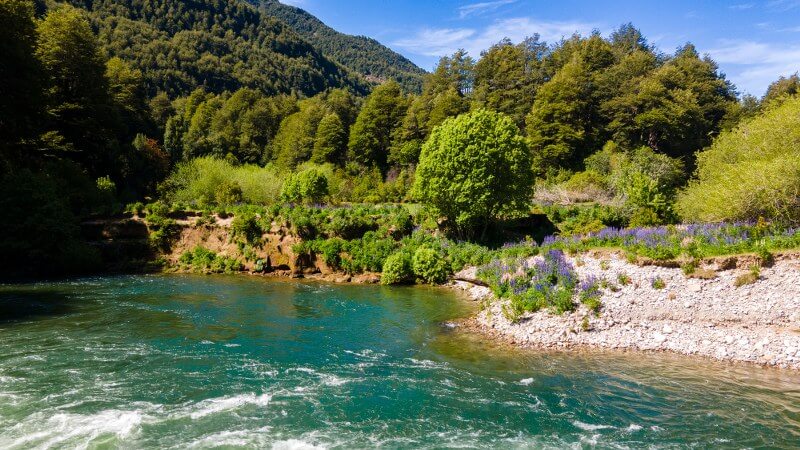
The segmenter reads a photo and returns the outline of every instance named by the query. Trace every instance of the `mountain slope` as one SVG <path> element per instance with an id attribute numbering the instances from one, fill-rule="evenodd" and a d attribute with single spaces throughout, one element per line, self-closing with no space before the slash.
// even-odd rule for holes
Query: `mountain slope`
<path id="1" fill-rule="evenodd" d="M 239 0 L 69 0 L 74 5 L 86 9 L 109 55 L 122 58 L 143 72 L 149 93 L 164 91 L 172 96 L 185 95 L 199 87 L 215 92 L 248 87 L 260 89 L 269 94 L 297 92 L 306 95 L 313 95 L 332 87 L 347 87 L 358 93 L 365 93 L 370 88 L 365 79 L 324 55 L 282 22 Z"/>
<path id="2" fill-rule="evenodd" d="M 382 81 L 388 79 L 395 79 L 407 90 L 413 92 L 421 91 L 422 77 L 425 72 L 409 60 L 373 39 L 362 36 L 352 36 L 341 33 L 326 25 L 314 16 L 299 8 L 282 4 L 277 0 L 247 0 L 254 4 L 260 4 L 262 11 L 283 21 L 304 38 L 311 43 L 324 54 L 373 81 Z"/>

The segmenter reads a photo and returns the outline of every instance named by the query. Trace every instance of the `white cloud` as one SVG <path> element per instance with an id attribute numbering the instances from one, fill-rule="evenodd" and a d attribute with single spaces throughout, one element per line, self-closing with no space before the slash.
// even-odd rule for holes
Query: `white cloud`
<path id="1" fill-rule="evenodd" d="M 769 8 L 780 11 L 786 11 L 794 9 L 800 7 L 800 0 L 775 0 L 767 2 L 767 5 Z"/>
<path id="2" fill-rule="evenodd" d="M 735 82 L 740 91 L 756 95 L 764 94 L 767 86 L 781 76 L 787 76 L 800 71 L 800 44 L 770 44 L 753 41 L 735 41 L 727 40 L 720 42 L 720 46 L 708 52 L 713 59 L 726 67 L 728 77 Z"/>
<path id="3" fill-rule="evenodd" d="M 744 3 L 742 4 L 736 4 L 729 7 L 729 9 L 736 10 L 747 10 L 752 8 L 756 6 L 755 5 L 754 3 Z"/>
<path id="4" fill-rule="evenodd" d="M 459 16 L 462 20 L 463 19 L 471 15 L 478 15 L 495 10 L 505 5 L 515 3 L 519 0 L 494 0 L 484 2 L 469 4 L 458 8 Z"/>
<path id="5" fill-rule="evenodd" d="M 298 6 L 296 7 L 302 6 L 306 4 L 306 0 L 279 0 L 281 3 L 293 6 Z"/>
<path id="6" fill-rule="evenodd" d="M 444 29 L 425 29 L 420 31 L 414 36 L 394 42 L 395 45 L 416 54 L 428 56 L 444 56 L 452 53 L 459 48 L 465 47 L 465 43 L 477 33 L 472 29 Z"/>
<path id="7" fill-rule="evenodd" d="M 443 56 L 451 54 L 460 48 L 467 50 L 472 57 L 479 57 L 481 52 L 505 38 L 518 42 L 537 33 L 547 42 L 556 42 L 577 32 L 587 36 L 598 25 L 574 21 L 539 21 L 528 18 L 510 18 L 496 21 L 483 29 L 479 30 L 469 28 L 443 29 L 425 29 L 420 31 L 414 36 L 396 41 L 392 44 L 412 53 L 427 56 Z"/>

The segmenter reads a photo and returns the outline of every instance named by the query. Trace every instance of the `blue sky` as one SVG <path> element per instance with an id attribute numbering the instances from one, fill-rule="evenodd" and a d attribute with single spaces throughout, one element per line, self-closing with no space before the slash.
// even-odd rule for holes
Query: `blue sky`
<path id="1" fill-rule="evenodd" d="M 281 0 L 305 9 L 339 31 L 373 37 L 409 58 L 428 71 L 434 67 L 439 57 L 465 47 L 476 59 L 483 50 L 506 36 L 517 42 L 526 36 L 538 33 L 550 43 L 576 31 L 586 34 L 596 29 L 606 35 L 622 23 L 633 22 L 660 50 L 670 53 L 686 42 L 693 42 L 700 52 L 709 54 L 719 63 L 722 70 L 741 92 L 761 96 L 769 84 L 780 76 L 800 72 L 800 0 L 672 1 L 668 2 L 577 0 L 394 0 Z"/>

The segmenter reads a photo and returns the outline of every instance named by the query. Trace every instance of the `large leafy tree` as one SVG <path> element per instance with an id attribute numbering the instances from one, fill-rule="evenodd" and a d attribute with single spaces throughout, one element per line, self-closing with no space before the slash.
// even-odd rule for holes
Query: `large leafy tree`
<path id="1" fill-rule="evenodd" d="M 634 27 L 632 23 L 627 23 L 622 25 L 611 34 L 609 40 L 614 50 L 624 55 L 639 51 L 642 52 L 652 52 L 652 47 L 648 42 L 640 30 Z"/>
<path id="2" fill-rule="evenodd" d="M 146 102 L 143 81 L 143 75 L 140 70 L 132 68 L 129 64 L 115 57 L 108 60 L 106 64 L 106 75 L 109 91 L 121 119 L 121 126 L 125 128 L 125 137 L 127 141 L 139 131 L 149 131 L 155 134 L 155 128 L 150 115 L 149 107 Z"/>
<path id="3" fill-rule="evenodd" d="M 342 121 L 337 113 L 329 113 L 320 121 L 315 138 L 312 161 L 319 164 L 326 163 L 341 163 L 347 146 L 347 135 Z"/>
<path id="4" fill-rule="evenodd" d="M 537 88 L 546 81 L 542 61 L 547 51 L 547 45 L 539 40 L 540 36 L 536 35 L 517 45 L 512 44 L 510 40 L 504 40 L 484 52 L 475 67 L 475 78 L 474 101 L 477 106 L 501 112 L 510 116 L 522 129 L 527 114 L 533 105 Z"/>
<path id="5" fill-rule="evenodd" d="M 32 137 L 38 128 L 42 110 L 42 100 L 41 95 L 43 88 L 41 67 L 34 54 L 36 42 L 36 29 L 33 18 L 34 14 L 33 3 L 27 0 L 0 0 L 0 152 L 20 139 Z"/>
<path id="6" fill-rule="evenodd" d="M 300 101 L 300 110 L 284 119 L 275 138 L 274 150 L 276 163 L 281 167 L 293 169 L 299 164 L 311 159 L 314 149 L 316 134 L 321 121 L 329 111 L 319 97 Z"/>
<path id="7" fill-rule="evenodd" d="M 80 163 L 96 176 L 108 174 L 113 168 L 113 163 L 119 154 L 119 145 L 113 130 L 119 125 L 115 107 L 109 91 L 109 84 L 106 75 L 106 60 L 85 14 L 81 10 L 65 5 L 61 5 L 48 13 L 38 27 L 38 42 L 36 53 L 46 72 L 49 88 L 47 92 L 47 112 L 50 119 L 49 127 L 61 137 L 50 134 L 59 147 L 68 151 L 68 155 Z"/>
<path id="8" fill-rule="evenodd" d="M 764 105 L 782 101 L 796 95 L 800 94 L 800 74 L 796 73 L 787 77 L 781 77 L 776 81 L 770 84 L 762 100 Z"/>
<path id="9" fill-rule="evenodd" d="M 711 222 L 765 219 L 795 226 L 800 225 L 800 98 L 795 97 L 767 109 L 765 113 L 745 121 L 733 130 L 723 132 L 707 150 L 698 154 L 696 178 L 679 197 L 678 211 L 685 220 Z"/>
<path id="10" fill-rule="evenodd" d="M 534 164 L 539 174 L 560 168 L 577 168 L 589 153 L 596 148 L 597 142 L 594 125 L 592 121 L 592 105 L 591 75 L 585 62 L 577 56 L 566 65 L 548 82 L 540 88 L 531 112 L 527 119 L 527 130 L 534 159 Z"/>
<path id="11" fill-rule="evenodd" d="M 446 120 L 440 127 L 436 128 L 422 149 L 414 186 L 414 197 L 433 208 L 448 220 L 448 225 L 463 237 L 472 236 L 478 230 L 483 238 L 487 229 L 493 220 L 504 215 L 524 213 L 528 210 L 533 184 L 530 154 L 524 139 L 515 123 L 508 117 L 502 114 L 481 109 L 474 112 Z"/>
<path id="12" fill-rule="evenodd" d="M 470 100 L 474 86 L 474 62 L 465 50 L 458 50 L 454 55 L 441 58 L 434 72 L 425 77 L 422 94 L 413 98 L 401 123 L 393 134 L 389 162 L 403 166 L 409 166 L 416 163 L 423 143 L 433 129 L 449 117 L 455 117 L 470 110 Z"/>
<path id="13" fill-rule="evenodd" d="M 211 123 L 210 130 L 215 148 L 232 154 L 238 161 L 246 163 L 257 163 L 262 161 L 266 150 L 277 130 L 279 122 L 278 115 L 272 102 L 260 92 L 251 89 L 243 88 L 231 95 L 216 113 Z"/>
<path id="14" fill-rule="evenodd" d="M 374 90 L 366 100 L 364 105 L 351 129 L 348 147 L 348 159 L 368 168 L 374 166 L 384 170 L 388 169 L 388 157 L 393 132 L 401 123 L 408 107 L 408 102 L 397 82 L 387 82 Z"/>
<path id="15" fill-rule="evenodd" d="M 620 84 L 620 94 L 606 101 L 603 107 L 611 121 L 609 128 L 617 140 L 632 147 L 646 145 L 656 150 L 678 157 L 689 157 L 694 152 L 708 145 L 713 134 L 719 130 L 720 125 L 736 99 L 733 88 L 718 71 L 716 64 L 708 58 L 701 58 L 692 45 L 687 45 L 665 64 L 644 75 L 632 78 Z M 639 64 L 641 69 L 646 69 L 646 55 Z M 631 55 L 627 62 L 641 54 L 637 52 Z"/>

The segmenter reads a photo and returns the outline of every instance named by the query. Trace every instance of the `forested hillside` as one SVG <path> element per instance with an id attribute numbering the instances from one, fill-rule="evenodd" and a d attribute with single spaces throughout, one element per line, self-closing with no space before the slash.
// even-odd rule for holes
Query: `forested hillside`
<path id="1" fill-rule="evenodd" d="M 366 80 L 327 58 L 283 24 L 239 0 L 104 0 L 68 3 L 0 0 L 0 215 L 0 253 L 18 255 L 18 260 L 4 259 L 0 267 L 29 271 L 81 269 L 97 255 L 79 244 L 78 225 L 83 217 L 120 212 L 139 201 L 158 201 L 161 210 L 211 210 L 292 203 L 345 203 L 424 202 L 440 229 L 467 237 L 488 235 L 493 222 L 535 211 L 546 212 L 565 234 L 597 231 L 607 226 L 646 226 L 690 220 L 758 220 L 797 223 L 796 215 L 785 212 L 797 205 L 797 171 L 772 155 L 791 155 L 798 103 L 786 101 L 800 91 L 797 76 L 777 80 L 762 100 L 739 96 L 714 61 L 688 44 L 669 54 L 657 50 L 632 24 L 624 25 L 609 35 L 572 36 L 555 43 L 544 43 L 536 35 L 518 44 L 502 40 L 475 59 L 462 50 L 443 58 L 434 72 L 425 75 L 422 91 L 412 94 L 392 79 L 370 90 Z M 763 167 L 779 167 L 767 177 L 746 177 L 761 193 L 738 204 L 739 209 L 700 208 L 733 172 L 742 180 L 759 166 L 749 157 L 755 144 L 771 147 Z M 497 202 L 499 187 L 480 193 L 476 188 L 503 180 L 516 183 L 513 208 Z M 504 160 L 515 175 L 486 177 L 474 164 Z M 699 177 L 685 189 L 696 167 Z M 734 168 L 719 162 L 738 161 Z"/>
<path id="2" fill-rule="evenodd" d="M 417 92 L 421 90 L 424 71 L 406 58 L 369 37 L 347 35 L 339 32 L 326 25 L 314 16 L 299 8 L 283 4 L 276 0 L 247 0 L 260 5 L 263 11 L 283 21 L 323 53 L 356 72 L 378 82 L 394 80 L 400 83 L 403 88 L 409 92 Z"/>
<path id="3" fill-rule="evenodd" d="M 211 92 L 219 92 L 247 87 L 271 94 L 295 92 L 302 95 L 313 95 L 328 88 L 346 87 L 363 94 L 369 89 L 366 80 L 331 60 L 280 21 L 239 0 L 97 0 L 93 1 L 71 0 L 73 5 L 87 9 L 93 26 L 97 29 L 99 40 L 110 56 L 119 57 L 144 73 L 146 90 L 151 96 L 162 90 L 171 96 L 186 95 L 196 88 L 203 88 Z"/>

